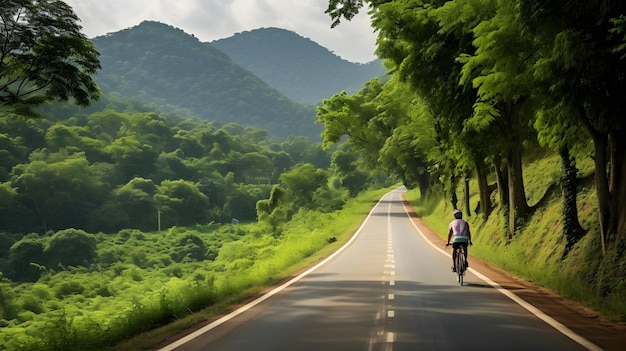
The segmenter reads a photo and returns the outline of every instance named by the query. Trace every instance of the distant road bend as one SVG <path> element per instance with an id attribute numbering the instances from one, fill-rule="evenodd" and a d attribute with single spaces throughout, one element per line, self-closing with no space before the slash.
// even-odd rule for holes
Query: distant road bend
<path id="1" fill-rule="evenodd" d="M 451 261 L 448 251 L 430 243 L 411 219 L 402 204 L 403 187 L 387 194 L 378 202 L 350 241 L 326 260 L 251 303 L 164 347 L 158 351 L 241 350 L 267 351 L 406 350 L 550 350 L 602 350 L 594 344 L 573 332 L 493 282 L 471 267 L 465 278 L 466 286 L 460 286 L 450 271 Z"/>

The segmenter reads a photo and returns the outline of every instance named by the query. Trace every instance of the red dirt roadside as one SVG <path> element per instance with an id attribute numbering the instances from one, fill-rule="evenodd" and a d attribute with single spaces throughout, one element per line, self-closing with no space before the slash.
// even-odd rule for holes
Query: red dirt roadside
<path id="1" fill-rule="evenodd" d="M 470 254 L 471 268 L 477 271 L 537 308 L 544 313 L 594 344 L 606 351 L 621 351 L 626 350 L 626 324 L 613 322 L 597 313 L 573 301 L 568 300 L 553 292 L 513 276 L 486 263 Z M 415 224 L 428 239 L 436 245 L 445 246 L 445 241 L 419 218 L 414 213 L 409 203 L 404 201 L 405 207 L 410 214 Z"/>

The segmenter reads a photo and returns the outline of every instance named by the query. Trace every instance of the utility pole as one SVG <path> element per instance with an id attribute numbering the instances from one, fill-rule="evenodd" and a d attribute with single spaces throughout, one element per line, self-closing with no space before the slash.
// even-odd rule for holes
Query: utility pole
<path id="1" fill-rule="evenodd" d="M 158 233 L 160 233 L 161 229 L 161 213 L 160 209 L 157 209 L 157 215 L 158 229 Z"/>

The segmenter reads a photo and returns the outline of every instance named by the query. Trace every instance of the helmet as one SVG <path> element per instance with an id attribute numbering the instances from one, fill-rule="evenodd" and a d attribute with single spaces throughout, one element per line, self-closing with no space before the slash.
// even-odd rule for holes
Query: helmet
<path id="1" fill-rule="evenodd" d="M 457 209 L 456 208 L 453 212 L 454 218 L 459 219 L 463 218 L 462 217 L 462 211 L 461 211 Z"/>

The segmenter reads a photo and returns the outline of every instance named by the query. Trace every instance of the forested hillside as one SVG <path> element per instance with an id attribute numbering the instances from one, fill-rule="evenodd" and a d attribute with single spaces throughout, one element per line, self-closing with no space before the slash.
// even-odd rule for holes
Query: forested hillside
<path id="1" fill-rule="evenodd" d="M 362 86 L 366 82 L 373 78 L 381 77 L 385 74 L 385 70 L 379 59 L 363 64 L 349 62 L 340 58 L 333 53 L 309 39 L 303 37 L 292 31 L 276 28 L 261 28 L 255 30 L 238 33 L 233 36 L 211 42 L 210 44 L 224 52 L 238 64 L 252 72 L 263 80 L 279 90 L 285 95 L 297 101 L 309 104 L 316 104 L 344 90 L 350 93 L 356 93 Z"/>
<path id="2" fill-rule="evenodd" d="M 95 45 L 100 54 L 102 68 L 95 79 L 105 95 L 114 92 L 127 98 L 133 97 L 163 106 L 174 106 L 187 109 L 203 119 L 211 121 L 232 122 L 244 125 L 261 127 L 269 131 L 271 135 L 284 140 L 289 136 L 305 136 L 317 141 L 322 127 L 315 124 L 314 107 L 294 102 L 248 71 L 235 64 L 227 55 L 209 44 L 200 42 L 197 38 L 178 29 L 158 22 L 146 21 L 137 26 L 93 39 Z"/>
<path id="3" fill-rule="evenodd" d="M 4 154 L 0 168 L 1 196 L 0 209 L 6 216 L 0 223 L 0 230 L 21 233 L 54 231 L 69 228 L 81 229 L 93 232 L 116 232 L 124 228 L 156 229 L 156 212 L 160 210 L 163 227 L 182 226 L 212 222 L 230 222 L 231 218 L 256 220 L 256 202 L 269 194 L 270 187 L 277 182 L 280 173 L 300 163 L 307 163 L 326 170 L 330 164 L 330 154 L 303 137 L 293 137 L 281 143 L 273 143 L 265 130 L 237 125 L 167 117 L 151 112 L 121 112 L 105 110 L 87 115 L 67 116 L 61 121 L 46 119 L 25 120 L 11 114 L 0 116 L 0 139 Z M 127 110 L 131 105 L 118 104 L 119 110 Z"/>

